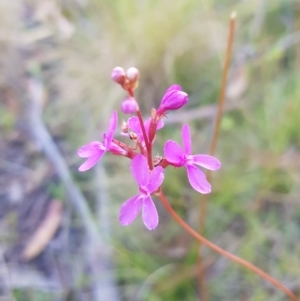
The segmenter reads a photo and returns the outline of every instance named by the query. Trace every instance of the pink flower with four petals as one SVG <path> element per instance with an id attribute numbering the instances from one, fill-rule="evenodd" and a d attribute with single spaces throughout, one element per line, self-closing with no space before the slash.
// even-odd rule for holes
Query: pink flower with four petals
<path id="1" fill-rule="evenodd" d="M 164 179 L 164 170 L 161 166 L 156 167 L 150 172 L 147 160 L 143 155 L 137 155 L 132 159 L 130 168 L 131 172 L 139 187 L 140 193 L 126 201 L 121 207 L 120 211 L 119 220 L 121 225 L 125 226 L 131 224 L 135 219 L 139 213 L 142 207 L 142 217 L 145 225 L 150 231 L 156 228 L 159 220 L 157 211 L 154 203 L 151 196 L 161 185 Z"/>
<path id="2" fill-rule="evenodd" d="M 168 140 L 165 145 L 164 150 L 165 157 L 168 162 L 172 165 L 176 167 L 180 167 L 185 166 L 187 171 L 187 175 L 190 183 L 193 188 L 197 191 L 201 193 L 206 194 L 211 192 L 211 187 L 210 183 L 206 180 L 206 176 L 196 165 L 203 167 L 210 170 L 216 170 L 220 168 L 221 164 L 215 157 L 207 155 L 200 154 L 192 155 L 191 152 L 192 146 L 191 141 L 191 137 L 189 128 L 188 124 L 184 124 L 182 128 L 182 132 L 183 150 L 178 143 L 172 140 Z"/>
<path id="3" fill-rule="evenodd" d="M 79 168 L 79 171 L 83 172 L 93 167 L 97 162 L 104 154 L 107 151 L 111 151 L 117 154 L 121 154 L 125 151 L 112 142 L 113 136 L 117 126 L 118 120 L 117 112 L 114 111 L 110 119 L 109 127 L 108 132 L 103 134 L 103 141 L 101 142 L 97 141 L 93 141 L 88 144 L 83 146 L 79 149 L 77 153 L 79 157 L 88 158 Z"/>

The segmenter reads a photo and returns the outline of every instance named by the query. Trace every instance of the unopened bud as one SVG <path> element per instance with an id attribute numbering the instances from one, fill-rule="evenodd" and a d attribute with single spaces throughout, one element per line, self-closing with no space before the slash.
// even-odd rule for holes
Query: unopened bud
<path id="1" fill-rule="evenodd" d="M 123 120 L 121 128 L 123 134 L 124 133 L 128 133 L 129 129 L 129 126 L 127 122 Z"/>
<path id="2" fill-rule="evenodd" d="M 181 87 L 177 85 L 172 85 L 166 92 L 157 111 L 159 115 L 163 114 L 167 111 L 172 110 L 176 110 L 180 108 L 188 102 L 188 96 L 186 92 L 181 91 Z"/>
<path id="3" fill-rule="evenodd" d="M 131 97 L 128 97 L 123 101 L 121 105 L 121 110 L 122 108 L 123 113 L 128 114 L 133 114 L 137 112 L 139 108 L 137 103 L 135 99 Z"/>
<path id="4" fill-rule="evenodd" d="M 156 114 L 156 110 L 157 109 L 153 108 L 151 110 L 151 118 L 152 120 L 156 120 L 157 112 Z"/>
<path id="5" fill-rule="evenodd" d="M 153 163 L 154 167 L 158 166 L 161 162 L 163 159 L 163 157 L 159 155 L 156 155 L 153 161 Z"/>
<path id="6" fill-rule="evenodd" d="M 149 137 L 148 136 L 149 140 L 149 142 L 151 145 L 154 140 L 156 134 L 157 126 L 157 121 L 158 121 L 156 117 L 156 111 L 153 107 L 151 110 L 151 117 L 150 122 L 148 135 Z"/>
<path id="7" fill-rule="evenodd" d="M 129 132 L 129 138 L 134 141 L 137 141 L 138 139 L 138 135 L 137 134 L 133 132 Z"/>
<path id="8" fill-rule="evenodd" d="M 123 85 L 126 79 L 126 75 L 125 70 L 121 67 L 115 67 L 112 72 L 111 75 L 112 80 L 117 83 L 121 85 Z"/>
<path id="9" fill-rule="evenodd" d="M 133 83 L 137 82 L 137 81 L 139 77 L 139 72 L 137 68 L 133 67 L 129 68 L 126 72 L 126 75 L 128 79 L 131 83 Z"/>

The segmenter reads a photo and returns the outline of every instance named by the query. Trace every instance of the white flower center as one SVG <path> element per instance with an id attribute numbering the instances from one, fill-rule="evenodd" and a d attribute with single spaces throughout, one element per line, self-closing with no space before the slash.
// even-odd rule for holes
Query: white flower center
<path id="1" fill-rule="evenodd" d="M 189 165 L 193 165 L 193 155 L 185 155 L 186 164 Z"/>
<path id="2" fill-rule="evenodd" d="M 146 186 L 143 185 L 139 187 L 140 192 L 146 195 L 149 194 L 148 190 Z"/>

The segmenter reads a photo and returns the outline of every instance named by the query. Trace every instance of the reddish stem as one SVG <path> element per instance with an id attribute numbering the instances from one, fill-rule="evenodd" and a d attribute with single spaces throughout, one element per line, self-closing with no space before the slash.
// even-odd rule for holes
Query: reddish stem
<path id="1" fill-rule="evenodd" d="M 144 138 L 147 151 L 147 154 L 148 164 L 151 171 L 153 169 L 152 154 L 152 145 L 149 145 L 149 143 L 148 136 L 147 136 L 143 120 L 142 116 L 140 111 L 138 110 L 136 113 L 137 116 L 139 120 L 141 127 L 143 135 Z"/>
<path id="2" fill-rule="evenodd" d="M 226 251 L 211 242 L 198 233 L 194 230 L 184 221 L 181 218 L 173 209 L 168 202 L 166 198 L 161 189 L 160 188 L 158 195 L 166 209 L 181 227 L 183 228 L 197 240 L 201 243 L 205 245 L 216 252 L 241 265 L 257 274 L 268 281 L 281 290 L 294 301 L 298 301 L 297 296 L 293 293 L 286 287 L 278 281 L 265 272 L 254 265 L 241 258 Z"/>
<path id="3" fill-rule="evenodd" d="M 152 152 L 152 144 L 149 143 L 149 141 L 144 124 L 142 116 L 140 111 L 139 109 L 136 113 L 137 116 L 139 120 L 145 142 L 147 153 L 147 157 L 148 163 L 150 170 L 153 170 Z M 130 96 L 135 99 L 133 90 L 131 88 L 127 90 Z"/>

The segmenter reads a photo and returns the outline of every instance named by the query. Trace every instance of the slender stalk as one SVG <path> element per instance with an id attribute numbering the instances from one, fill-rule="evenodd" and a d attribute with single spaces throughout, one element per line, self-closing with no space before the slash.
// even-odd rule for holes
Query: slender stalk
<path id="1" fill-rule="evenodd" d="M 148 164 L 151 171 L 153 169 L 152 154 L 152 145 L 150 145 L 148 138 L 148 134 L 147 136 L 146 131 L 143 120 L 140 110 L 139 109 L 136 113 L 137 116 L 139 120 L 143 135 L 145 142 L 147 152 L 147 156 Z M 129 95 L 135 99 L 133 90 L 131 89 L 126 90 L 128 91 Z"/>
<path id="2" fill-rule="evenodd" d="M 220 127 L 225 99 L 225 95 L 227 79 L 230 66 L 233 45 L 234 39 L 235 26 L 236 14 L 232 12 L 229 25 L 229 32 L 227 46 L 225 64 L 223 69 L 221 85 L 216 118 L 215 123 L 213 137 L 210 148 L 210 155 L 214 156 L 216 149 L 219 136 Z M 205 283 L 205 270 L 202 266 L 203 264 L 203 260 L 201 256 L 201 247 L 203 243 L 199 242 L 198 251 L 198 260 L 199 272 L 198 276 L 200 291 L 201 298 L 203 301 L 207 301 L 209 300 Z M 203 236 L 206 215 L 207 211 L 207 206 L 209 195 L 205 194 L 199 206 L 199 233 Z M 206 176 L 209 183 L 211 180 L 211 171 L 208 170 Z"/>
<path id="3" fill-rule="evenodd" d="M 147 154 L 148 164 L 151 171 L 153 169 L 152 154 L 152 146 L 150 145 L 149 144 L 148 136 L 147 136 L 144 124 L 141 113 L 139 110 L 136 113 L 140 123 L 142 131 L 146 146 L 147 152 Z"/>
<path id="4" fill-rule="evenodd" d="M 225 99 L 226 85 L 231 61 L 233 44 L 234 40 L 235 27 L 236 15 L 234 11 L 231 15 L 229 26 L 228 44 L 227 45 L 225 64 L 223 70 L 221 85 L 220 93 L 219 98 L 217 114 L 216 118 L 213 138 L 210 149 L 210 153 L 213 154 L 215 153 L 218 140 L 220 127 L 222 116 Z"/>
<path id="5" fill-rule="evenodd" d="M 181 218 L 173 209 L 168 202 L 164 194 L 161 189 L 158 192 L 158 196 L 167 210 L 180 226 L 183 228 L 198 241 L 202 244 L 206 245 L 208 247 L 214 251 L 231 260 L 252 271 L 268 281 L 281 290 L 293 301 L 299 301 L 295 295 L 286 287 L 278 281 L 265 272 L 254 265 L 243 259 L 224 250 L 211 242 L 205 238 L 193 229 L 184 221 Z"/>

